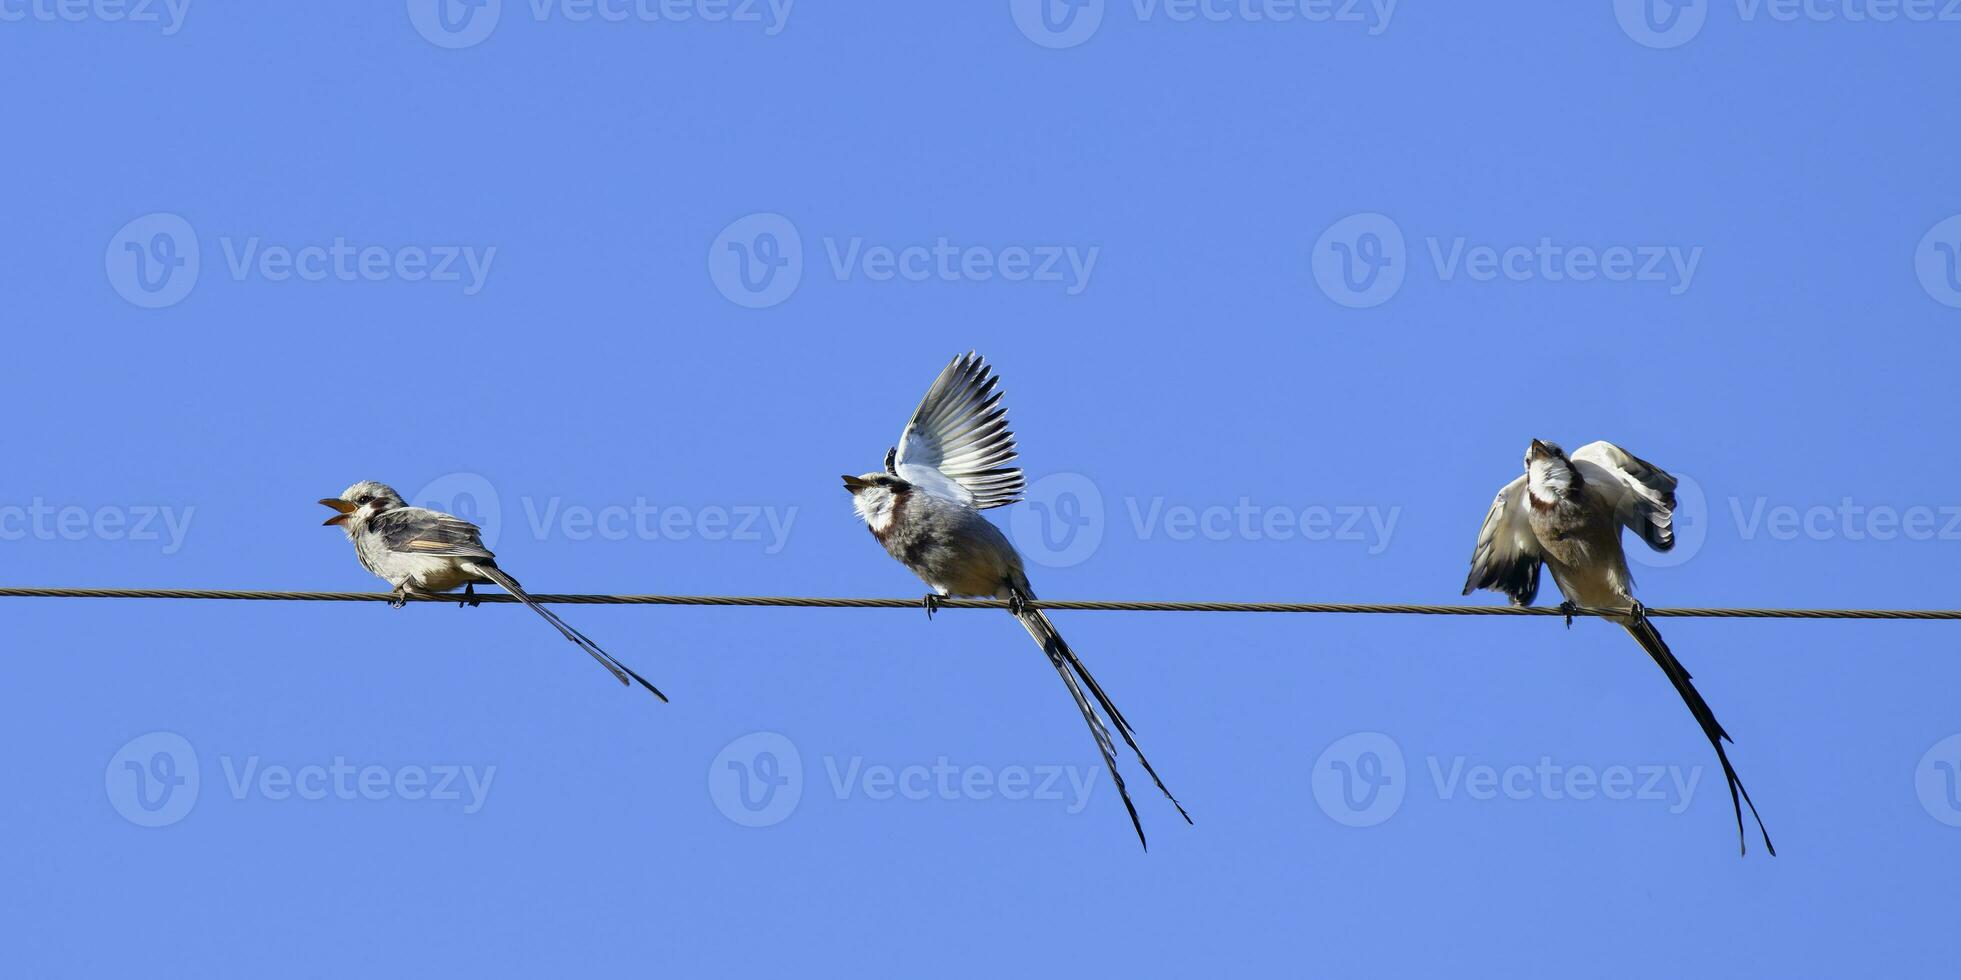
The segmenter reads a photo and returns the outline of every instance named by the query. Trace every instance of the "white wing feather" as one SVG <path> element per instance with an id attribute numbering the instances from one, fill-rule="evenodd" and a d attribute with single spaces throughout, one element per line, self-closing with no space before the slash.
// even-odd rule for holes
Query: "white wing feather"
<path id="1" fill-rule="evenodd" d="M 1530 525 L 1526 498 L 1527 476 L 1521 475 L 1498 492 L 1481 527 L 1463 594 L 1482 588 L 1506 594 L 1514 606 L 1530 606 L 1536 595 L 1543 558 L 1537 538 Z"/>
<path id="2" fill-rule="evenodd" d="M 891 467 L 898 477 L 932 494 L 984 510 L 1017 502 L 1025 486 L 1022 470 L 1008 465 L 1017 455 L 996 378 L 981 357 L 971 352 L 955 358 L 935 381 L 902 433 Z"/>
<path id="3" fill-rule="evenodd" d="M 1578 449 L 1569 457 L 1587 485 L 1613 503 L 1617 519 L 1656 550 L 1666 552 L 1673 547 L 1672 513 L 1676 505 L 1675 491 L 1678 481 L 1672 475 L 1609 442 L 1597 441 Z"/>

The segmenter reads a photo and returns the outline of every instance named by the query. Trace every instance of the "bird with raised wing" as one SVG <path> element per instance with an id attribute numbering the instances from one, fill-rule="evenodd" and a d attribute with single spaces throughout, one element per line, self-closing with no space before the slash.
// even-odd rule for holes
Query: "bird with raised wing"
<path id="1" fill-rule="evenodd" d="M 484 546 L 478 526 L 451 515 L 410 505 L 391 487 L 377 482 L 365 481 L 352 485 L 338 497 L 320 499 L 320 503 L 338 512 L 323 525 L 340 526 L 353 544 L 360 564 L 395 589 L 394 607 L 401 608 L 409 596 L 448 592 L 460 587 L 466 590 L 459 604 L 476 605 L 475 584 L 496 584 L 550 623 L 561 635 L 600 662 L 623 684 L 638 683 L 665 702 L 668 698 L 647 680 L 617 660 L 524 591 L 517 581 L 499 567 L 494 554 Z"/>
<path id="2" fill-rule="evenodd" d="M 1654 549 L 1665 553 L 1674 546 L 1675 477 L 1609 442 L 1596 441 L 1568 455 L 1558 445 L 1534 439 L 1524 458 L 1525 473 L 1499 491 L 1482 525 L 1462 594 L 1483 588 L 1507 595 L 1513 606 L 1531 606 L 1538 590 L 1541 565 L 1550 569 L 1563 598 L 1569 628 L 1576 607 L 1623 610 L 1607 617 L 1624 627 L 1663 670 L 1713 746 L 1727 779 L 1742 848 L 1747 854 L 1747 838 L 1741 809 L 1747 803 L 1770 854 L 1776 853 L 1754 805 L 1733 768 L 1723 744 L 1729 737 L 1635 597 L 1621 537 L 1622 528 L 1632 530 Z"/>
<path id="3" fill-rule="evenodd" d="M 930 618 L 943 597 L 1003 598 L 1058 672 L 1089 727 L 1123 801 L 1141 845 L 1148 847 L 1138 816 L 1116 764 L 1114 744 L 1098 707 L 1126 742 L 1148 774 L 1188 824 L 1192 821 L 1140 751 L 1130 724 L 1042 611 L 1029 605 L 1034 598 L 1021 557 L 1007 538 L 981 511 L 1016 503 L 1025 487 L 1022 471 L 1010 465 L 1017 453 L 996 379 L 982 358 L 971 352 L 953 359 L 931 387 L 903 431 L 898 445 L 886 451 L 884 471 L 841 477 L 856 510 L 880 545 L 932 588 L 923 601 Z"/>

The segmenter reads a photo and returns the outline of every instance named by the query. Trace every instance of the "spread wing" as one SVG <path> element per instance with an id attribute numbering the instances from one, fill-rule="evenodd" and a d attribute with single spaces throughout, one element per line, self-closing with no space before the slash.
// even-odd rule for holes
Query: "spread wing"
<path id="1" fill-rule="evenodd" d="M 1588 486 L 1596 489 L 1614 504 L 1617 519 L 1658 551 L 1666 552 L 1673 547 L 1672 513 L 1676 505 L 1675 490 L 1679 481 L 1665 471 L 1609 442 L 1597 441 L 1579 449 L 1569 457 Z"/>
<path id="2" fill-rule="evenodd" d="M 380 513 L 369 524 L 390 551 L 407 554 L 488 559 L 494 559 L 494 554 L 483 545 L 478 527 L 464 520 L 432 510 L 412 507 L 404 507 Z"/>
<path id="3" fill-rule="evenodd" d="M 890 467 L 898 477 L 935 495 L 983 509 L 1013 504 L 1025 488 L 1021 469 L 1006 465 L 1016 458 L 1016 450 L 995 376 L 979 355 L 971 352 L 954 359 L 932 385 L 902 434 Z"/>
<path id="4" fill-rule="evenodd" d="M 1505 593 L 1514 606 L 1531 606 L 1538 590 L 1542 556 L 1537 538 L 1530 526 L 1526 496 L 1527 477 L 1522 475 L 1499 491 L 1481 527 L 1463 594 L 1468 595 L 1477 588 Z"/>

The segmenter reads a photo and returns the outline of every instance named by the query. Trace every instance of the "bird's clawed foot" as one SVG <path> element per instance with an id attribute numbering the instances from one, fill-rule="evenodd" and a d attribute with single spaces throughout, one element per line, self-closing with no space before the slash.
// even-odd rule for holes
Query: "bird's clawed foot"
<path id="1" fill-rule="evenodd" d="M 1566 627 L 1570 630 L 1573 624 L 1574 617 L 1578 609 L 1576 605 L 1568 600 L 1560 604 L 1559 609 L 1563 615 Z"/>
<path id="2" fill-rule="evenodd" d="M 408 593 L 405 586 L 399 587 L 393 592 L 392 597 L 389 602 L 390 607 L 396 609 L 400 609 L 406 606 L 408 599 Z"/>
<path id="3" fill-rule="evenodd" d="M 1012 591 L 1007 601 L 1008 609 L 1012 615 L 1018 617 L 1022 616 L 1026 608 L 1027 600 L 1025 596 L 1018 591 Z"/>
<path id="4" fill-rule="evenodd" d="M 927 593 L 922 600 L 922 604 L 930 621 L 938 611 L 942 607 L 941 596 L 931 593 Z"/>
<path id="5" fill-rule="evenodd" d="M 1647 618 L 1644 604 L 1637 600 L 1632 600 L 1630 608 L 1630 616 L 1633 623 L 1637 625 L 1645 623 Z"/>
<path id="6" fill-rule="evenodd" d="M 460 608 L 467 606 L 473 608 L 477 607 L 481 605 L 481 600 L 474 591 L 474 583 L 467 583 L 462 597 L 459 601 L 458 606 Z"/>

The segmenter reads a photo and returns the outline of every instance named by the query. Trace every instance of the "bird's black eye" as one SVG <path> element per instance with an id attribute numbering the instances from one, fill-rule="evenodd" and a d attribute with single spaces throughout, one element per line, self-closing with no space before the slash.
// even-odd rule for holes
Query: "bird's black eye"
<path id="1" fill-rule="evenodd" d="M 357 498 L 357 504 L 364 505 L 373 501 L 372 495 L 368 495 L 364 494 Z"/>

